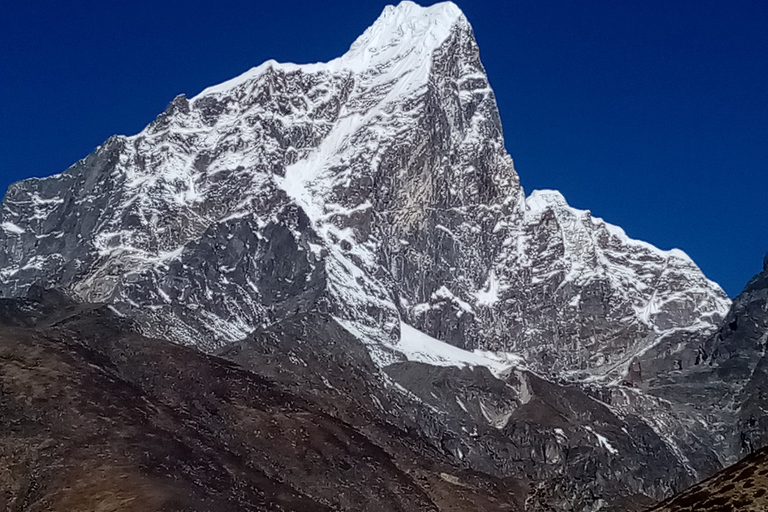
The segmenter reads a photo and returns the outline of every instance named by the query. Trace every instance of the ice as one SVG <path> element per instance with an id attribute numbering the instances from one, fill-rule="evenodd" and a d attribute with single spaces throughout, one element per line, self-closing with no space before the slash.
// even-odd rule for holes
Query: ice
<path id="1" fill-rule="evenodd" d="M 460 396 L 455 396 L 455 400 L 459 406 L 464 412 L 468 412 L 468 409 L 459 397 Z"/>
<path id="2" fill-rule="evenodd" d="M 491 271 L 485 285 L 484 289 L 475 294 L 477 305 L 490 306 L 496 303 L 499 299 L 500 287 L 498 279 L 494 271 Z"/>

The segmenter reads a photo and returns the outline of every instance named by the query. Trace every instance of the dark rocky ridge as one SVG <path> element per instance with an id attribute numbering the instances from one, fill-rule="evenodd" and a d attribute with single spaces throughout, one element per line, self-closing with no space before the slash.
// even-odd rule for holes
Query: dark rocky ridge
<path id="1" fill-rule="evenodd" d="M 33 288 L 27 299 L 0 299 L 0 375 L 2 431 L 0 454 L 9 470 L 2 481 L 4 508 L 11 510 L 205 510 L 472 510 L 566 510 L 601 506 L 601 510 L 639 510 L 654 491 L 662 495 L 691 482 L 689 474 L 676 470 L 676 457 L 641 420 L 621 417 L 574 386 L 562 387 L 520 369 L 501 382 L 484 368 L 439 368 L 417 363 L 397 363 L 380 373 L 363 345 L 326 313 L 296 314 L 223 350 L 221 355 L 242 364 L 249 371 L 190 349 L 137 335 L 131 321 L 117 316 L 107 306 L 73 303 L 58 291 Z M 731 488 L 735 468 L 692 490 L 663 510 L 690 510 L 679 504 L 741 503 L 754 489 L 740 475 Z M 753 279 L 734 307 L 760 296 L 762 274 Z M 615 459 L 599 439 L 604 434 L 623 456 Z M 495 415 L 490 425 L 478 418 Z M 723 501 L 735 487 L 739 494 Z M 397 381 L 419 396 L 397 387 Z"/>
<path id="2" fill-rule="evenodd" d="M 119 317 L 106 306 L 72 303 L 55 291 L 36 290 L 32 299 L 0 299 L 0 338 L 3 430 L 0 445 L 10 471 L 2 482 L 7 510 L 258 510 L 546 510 L 591 506 L 598 496 L 606 510 L 636 510 L 654 494 L 661 496 L 693 482 L 664 444 L 642 421 L 617 418 L 610 410 L 573 387 L 563 388 L 522 370 L 502 384 L 485 369 L 432 368 L 416 363 L 402 363 L 388 369 L 394 381 L 372 363 L 364 346 L 325 313 L 297 315 L 224 350 L 222 356 L 239 362 L 251 371 L 191 349 L 139 336 L 130 321 Z M 617 460 L 599 442 L 602 431 L 629 457 Z M 489 411 L 509 413 L 496 427 L 477 420 Z M 434 408 L 459 395 L 467 405 L 441 413 Z M 424 395 L 420 400 L 395 382 L 407 383 Z M 644 464 L 651 462 L 656 470 L 651 476 Z M 583 429 L 585 422 L 596 426 L 594 432 Z M 629 509 L 624 504 L 627 496 L 634 501 Z"/>
<path id="3" fill-rule="evenodd" d="M 370 422 L 383 420 L 398 429 L 399 435 L 416 440 L 465 467 L 499 479 L 522 478 L 535 484 L 525 493 L 525 511 L 588 509 L 599 504 L 604 511 L 637 510 L 697 480 L 679 463 L 678 456 L 639 416 L 619 415 L 615 410 L 585 393 L 576 385 L 558 385 L 525 370 L 513 371 L 500 381 L 485 368 L 436 367 L 416 362 L 395 363 L 381 371 L 372 363 L 364 346 L 334 319 L 317 311 L 290 317 L 221 350 L 218 354 L 279 382 L 298 394 L 323 403 L 332 414 L 367 432 Z M 710 457 L 696 462 L 710 473 L 719 468 L 716 456 L 701 445 L 695 448 Z"/>
<path id="4" fill-rule="evenodd" d="M 430 450 L 374 418 L 368 418 L 363 430 L 337 418 L 325 403 L 305 400 L 271 380 L 199 351 L 136 335 L 130 324 L 102 306 L 62 303 L 56 295 L 47 294 L 48 300 L 0 300 L 0 468 L 0 509 L 11 511 L 147 511 L 232 511 L 318 511 L 329 510 L 404 511 L 521 510 L 526 488 L 524 480 L 495 478 L 458 467 L 437 451 Z"/>
<path id="5" fill-rule="evenodd" d="M 698 438 L 709 438 L 725 465 L 733 464 L 740 458 L 768 445 L 768 421 L 764 412 L 768 406 L 768 363 L 766 359 L 766 348 L 768 341 L 768 269 L 754 276 L 733 303 L 719 330 L 707 338 L 691 332 L 688 343 L 658 345 L 648 352 L 642 365 L 638 365 L 635 385 L 646 393 L 669 401 L 698 419 L 699 425 L 691 424 L 691 432 Z"/>

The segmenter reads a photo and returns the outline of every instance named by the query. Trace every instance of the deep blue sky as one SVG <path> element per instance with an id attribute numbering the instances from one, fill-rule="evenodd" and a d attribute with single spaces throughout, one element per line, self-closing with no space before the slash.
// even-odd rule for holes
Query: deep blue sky
<path id="1" fill-rule="evenodd" d="M 768 2 L 761 0 L 571 0 L 457 0 L 473 26 L 501 112 L 507 144 L 527 192 L 537 188 L 560 189 L 571 204 L 624 228 L 629 235 L 665 248 L 680 247 L 733 297 L 760 268 L 768 241 Z M 133 134 L 143 129 L 179 92 L 192 96 L 205 87 L 228 79 L 270 58 L 295 62 L 325 61 L 342 54 L 381 11 L 386 1 L 151 1 L 113 2 L 82 0 L 75 2 L 6 0 L 0 15 L 0 189 L 21 178 L 60 173 L 114 133 Z"/>

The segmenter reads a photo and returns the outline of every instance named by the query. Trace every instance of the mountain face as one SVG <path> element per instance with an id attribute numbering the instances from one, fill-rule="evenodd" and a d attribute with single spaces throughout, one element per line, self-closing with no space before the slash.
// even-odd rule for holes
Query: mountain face
<path id="1" fill-rule="evenodd" d="M 413 436 L 461 466 L 479 472 L 492 481 L 503 481 L 508 488 L 521 479 L 525 486 L 519 498 L 525 511 L 588 510 L 600 505 L 604 510 L 636 510 L 696 481 L 664 438 L 638 417 L 618 414 L 614 409 L 575 386 L 560 386 L 523 369 L 497 376 L 495 367 L 461 365 L 433 359 L 432 364 L 415 361 L 395 363 L 378 373 L 364 346 L 332 317 L 314 311 L 276 323 L 224 348 L 218 354 L 281 384 L 300 396 L 308 395 L 326 405 L 331 414 L 365 431 L 372 418 L 377 418 L 407 437 Z M 698 467 L 712 472 L 718 468 L 716 458 L 710 454 L 708 460 L 698 460 Z M 440 352 L 433 347 L 428 353 L 433 357 Z M 415 334 L 404 328 L 406 338 Z M 420 343 L 430 343 L 423 334 Z"/>
<path id="2" fill-rule="evenodd" d="M 710 430 L 716 432 L 722 452 L 730 454 L 729 463 L 742 454 L 746 457 L 710 478 L 659 504 L 652 512 L 718 511 L 722 510 L 759 511 L 768 509 L 768 428 L 765 411 L 768 406 L 768 367 L 765 356 L 768 337 L 768 255 L 766 255 L 762 271 L 753 278 L 735 300 L 720 329 L 700 346 L 698 360 L 690 360 L 681 373 L 672 377 L 659 375 L 654 380 L 659 383 L 649 390 L 653 393 L 670 396 L 682 381 L 700 388 L 698 395 L 688 395 L 689 402 L 699 401 L 697 405 L 711 421 Z"/>
<path id="3" fill-rule="evenodd" d="M 407 2 L 386 11 L 352 46 L 347 54 L 326 64 L 296 65 L 268 62 L 231 81 L 205 90 L 191 100 L 180 96 L 147 129 L 132 137 L 116 136 L 60 176 L 21 182 L 10 187 L 2 207 L 2 290 L 7 297 L 22 294 L 32 282 L 67 289 L 86 301 L 111 303 L 122 312 L 143 318 L 146 329 L 183 343 L 213 349 L 320 300 L 383 353 L 397 343 L 401 321 L 461 348 L 516 352 L 538 371 L 620 375 L 632 355 L 679 329 L 713 329 L 728 309 L 727 297 L 680 251 L 665 252 L 627 238 L 622 231 L 571 207 L 556 192 L 539 192 L 525 198 L 504 143 L 497 108 L 468 22 L 452 3 L 424 9 Z"/>
<path id="4" fill-rule="evenodd" d="M 768 340 L 768 265 L 764 263 L 762 272 L 753 277 L 733 303 L 719 330 L 708 338 L 678 348 L 675 352 L 676 370 L 671 372 L 655 362 L 659 356 L 669 352 L 670 347 L 660 343 L 645 355 L 645 371 L 637 386 L 649 394 L 678 405 L 679 409 L 693 412 L 701 421 L 697 435 L 708 435 L 725 464 L 732 464 L 742 457 L 768 445 L 768 423 L 764 412 L 768 406 L 768 363 L 766 359 L 766 344 Z"/>
<path id="5" fill-rule="evenodd" d="M 768 406 L 768 362 L 766 358 L 766 348 L 768 344 L 768 256 L 761 272 L 755 276 L 736 299 L 720 330 L 706 344 L 709 355 L 708 361 L 720 381 L 728 384 L 727 392 L 721 396 L 718 405 L 732 411 L 737 421 L 737 432 L 733 432 L 733 424 L 722 429 L 732 436 L 736 434 L 740 454 L 747 454 L 768 445 L 768 420 L 764 412 Z"/>
<path id="6" fill-rule="evenodd" d="M 358 410 L 387 422 L 467 469 L 501 480 L 526 477 L 525 509 L 630 510 L 686 487 L 737 456 L 735 445 L 708 425 L 728 422 L 709 398 L 701 408 L 699 375 L 710 375 L 713 361 L 738 373 L 753 364 L 730 349 L 721 325 L 731 302 L 682 251 L 663 251 L 627 237 L 622 230 L 569 205 L 557 191 L 535 191 L 526 197 L 505 147 L 499 114 L 469 23 L 455 5 L 446 2 L 425 9 L 407 1 L 386 10 L 343 56 L 327 63 L 300 65 L 268 62 L 192 98 L 179 96 L 141 134 L 114 137 L 61 175 L 11 185 L 0 208 L 0 290 L 5 297 L 24 296 L 34 286 L 59 289 L 85 303 L 105 303 L 143 334 L 217 353 L 300 394 L 321 397 L 335 416 L 364 428 Z"/>

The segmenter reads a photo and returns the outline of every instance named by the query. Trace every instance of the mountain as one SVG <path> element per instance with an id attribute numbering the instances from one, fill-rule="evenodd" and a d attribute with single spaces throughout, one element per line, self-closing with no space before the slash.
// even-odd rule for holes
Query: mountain
<path id="1" fill-rule="evenodd" d="M 83 304 L 104 304 L 146 338 L 160 338 L 226 358 L 310 401 L 318 400 L 333 417 L 360 430 L 373 420 L 384 422 L 465 469 L 501 481 L 523 481 L 525 510 L 635 510 L 695 483 L 737 457 L 738 448 L 718 429 L 732 418 L 705 399 L 697 375 L 709 375 L 712 357 L 724 357 L 721 326 L 731 301 L 681 250 L 664 251 L 628 237 L 622 230 L 569 205 L 557 191 L 535 191 L 526 197 L 505 146 L 498 109 L 469 22 L 453 3 L 424 8 L 407 1 L 387 9 L 342 57 L 326 63 L 298 65 L 270 61 L 191 98 L 179 95 L 158 118 L 136 136 L 115 136 L 62 174 L 11 185 L 0 208 L 0 293 L 19 298 L 33 290 L 55 288 Z M 738 371 L 753 362 L 733 358 Z"/>
<path id="2" fill-rule="evenodd" d="M 704 431 L 710 438 L 724 464 L 728 465 L 768 444 L 768 425 L 764 412 L 768 406 L 768 363 L 766 359 L 766 344 L 768 340 L 768 255 L 762 271 L 753 277 L 733 303 L 719 330 L 698 343 L 676 348 L 677 368 L 674 372 L 648 364 L 638 385 L 647 393 L 695 412 L 705 427 Z M 660 345 L 650 351 L 646 359 L 653 360 L 655 350 L 669 351 Z"/>
<path id="3" fill-rule="evenodd" d="M 301 66 L 268 62 L 190 99 L 179 96 L 147 129 L 132 137 L 116 136 L 61 175 L 17 183 L 9 189 L 2 206 L 2 291 L 7 297 L 21 294 L 32 282 L 63 288 L 88 301 L 110 303 L 123 313 L 141 317 L 147 332 L 210 350 L 242 338 L 256 328 L 324 299 L 334 314 L 362 334 L 381 358 L 393 360 L 401 321 L 460 348 L 515 351 L 541 372 L 581 371 L 599 376 L 618 376 L 634 354 L 677 330 L 715 328 L 730 303 L 681 251 L 662 251 L 627 238 L 622 231 L 569 206 L 557 192 L 536 192 L 526 199 L 504 145 L 499 116 L 469 23 L 453 3 L 425 8 L 406 2 L 387 9 L 344 56 L 328 63 Z"/>
<path id="4" fill-rule="evenodd" d="M 561 386 L 526 370 L 503 370 L 459 362 L 460 350 L 404 328 L 409 342 L 429 349 L 432 364 L 415 361 L 395 363 L 378 372 L 363 345 L 331 316 L 315 311 L 276 323 L 222 349 L 219 355 L 278 382 L 300 396 L 308 395 L 324 404 L 333 415 L 363 430 L 370 417 L 376 417 L 405 434 L 412 435 L 461 466 L 476 471 L 495 481 L 522 480 L 528 484 L 522 500 L 527 511 L 560 510 L 588 510 L 601 505 L 606 510 L 636 510 L 697 481 L 665 440 L 637 416 L 619 415 L 614 409 L 575 386 Z M 689 448 L 701 457 L 696 466 L 712 472 L 719 468 L 716 458 L 700 447 Z M 453 348 L 453 361 L 445 360 Z M 361 423 L 360 412 L 367 412 Z M 468 360 L 474 354 L 463 353 Z"/>

